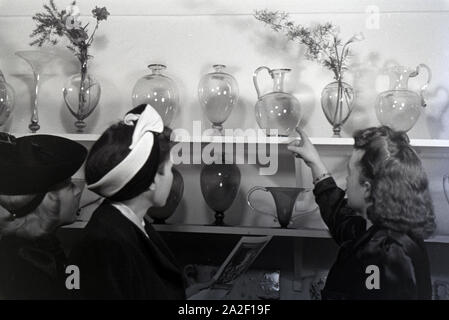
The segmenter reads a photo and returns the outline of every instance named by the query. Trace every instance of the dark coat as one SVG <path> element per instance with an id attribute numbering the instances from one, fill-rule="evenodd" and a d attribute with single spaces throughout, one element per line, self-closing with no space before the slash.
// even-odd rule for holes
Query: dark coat
<path id="1" fill-rule="evenodd" d="M 424 241 L 389 229 L 373 226 L 366 230 L 367 221 L 348 206 L 344 191 L 337 187 L 333 178 L 328 178 L 316 184 L 314 191 L 316 201 L 320 208 L 321 215 L 328 227 L 333 238 L 340 247 L 337 259 L 330 270 L 322 294 L 323 299 L 431 299 L 432 292 L 429 263 Z M 379 268 L 380 282 L 379 280 L 380 289 L 368 289 L 366 285 L 367 278 L 372 275 L 372 271 L 367 272 L 367 266 L 374 265 Z"/>
<path id="2" fill-rule="evenodd" d="M 170 251 L 158 234 L 148 222 L 145 228 L 149 238 L 145 236 L 141 230 L 124 216 L 106 200 L 95 211 L 85 230 L 86 234 L 84 238 L 73 250 L 70 256 L 70 263 L 78 266 L 80 271 L 80 289 L 76 296 L 86 299 L 185 299 L 185 294 L 182 273 Z"/>
<path id="3" fill-rule="evenodd" d="M 62 299 L 67 298 L 68 292 L 65 287 L 65 273 L 66 257 L 58 239 L 54 235 L 50 235 L 34 240 L 29 240 L 11 236 L 4 237 L 0 241 L 0 299 Z"/>

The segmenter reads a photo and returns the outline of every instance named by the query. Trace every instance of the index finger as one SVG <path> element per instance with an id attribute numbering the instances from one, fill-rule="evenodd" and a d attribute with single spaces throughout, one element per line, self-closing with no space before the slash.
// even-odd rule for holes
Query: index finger
<path id="1" fill-rule="evenodd" d="M 298 127 L 295 128 L 295 130 L 300 136 L 301 140 L 307 140 L 308 138 L 308 137 L 304 130 L 298 126 Z"/>

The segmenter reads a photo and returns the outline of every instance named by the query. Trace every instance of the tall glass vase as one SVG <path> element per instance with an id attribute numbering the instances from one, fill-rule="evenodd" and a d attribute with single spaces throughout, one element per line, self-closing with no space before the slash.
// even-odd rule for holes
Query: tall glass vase
<path id="1" fill-rule="evenodd" d="M 71 76 L 63 89 L 63 97 L 66 105 L 73 116 L 77 119 L 74 124 L 78 132 L 83 132 L 86 126 L 85 120 L 96 108 L 100 99 L 101 93 L 101 86 L 88 72 L 87 56 L 86 58 L 80 59 L 81 69 L 80 73 Z"/>
<path id="2" fill-rule="evenodd" d="M 132 102 L 134 107 L 143 104 L 149 104 L 159 112 L 165 127 L 170 127 L 171 124 L 176 114 L 179 103 L 179 95 L 176 83 L 169 77 L 162 73 L 167 67 L 161 64 L 151 64 L 147 66 L 151 71 L 151 73 L 139 79 L 134 86 L 132 93 Z"/>
<path id="3" fill-rule="evenodd" d="M 221 135 L 223 135 L 223 124 L 228 118 L 238 100 L 239 94 L 239 90 L 238 85 L 234 77 L 224 71 L 226 65 L 217 64 L 212 66 L 216 71 L 207 74 L 202 77 L 199 83 L 198 90 L 198 97 L 203 110 L 209 120 L 212 124 L 212 128 L 216 130 Z"/>
<path id="4" fill-rule="evenodd" d="M 38 113 L 38 99 L 40 86 L 40 82 L 43 70 L 46 64 L 51 61 L 55 57 L 51 53 L 38 50 L 29 50 L 27 51 L 17 51 L 15 54 L 26 61 L 31 67 L 33 72 L 35 89 L 34 90 L 34 101 L 31 107 L 32 112 L 30 123 L 28 127 L 34 133 L 40 129 Z"/>
<path id="5" fill-rule="evenodd" d="M 200 182 L 202 194 L 207 204 L 215 213 L 215 220 L 213 225 L 220 226 L 224 226 L 225 211 L 229 209 L 237 195 L 240 186 L 241 176 L 239 168 L 234 164 L 217 164 L 213 163 L 208 165 L 204 165 L 200 174 Z"/>
<path id="6" fill-rule="evenodd" d="M 351 86 L 340 79 L 330 83 L 323 89 L 321 96 L 321 105 L 324 113 L 327 119 L 333 128 L 333 137 L 341 137 L 340 133 L 342 125 L 347 121 L 353 109 L 354 91 Z"/>

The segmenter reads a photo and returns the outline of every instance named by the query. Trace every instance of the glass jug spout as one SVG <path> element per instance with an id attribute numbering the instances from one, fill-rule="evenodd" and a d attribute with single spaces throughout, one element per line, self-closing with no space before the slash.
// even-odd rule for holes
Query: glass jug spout
<path id="1" fill-rule="evenodd" d="M 410 77 L 413 77 L 417 75 L 416 71 L 415 69 L 403 66 L 394 66 L 389 68 L 388 67 L 388 71 L 390 82 L 390 90 L 408 90 L 408 81 Z"/>
<path id="2" fill-rule="evenodd" d="M 284 90 L 284 83 L 285 75 L 291 71 L 291 69 L 273 69 L 275 70 L 271 70 L 271 76 L 274 82 L 273 85 L 273 92 L 283 92 Z"/>

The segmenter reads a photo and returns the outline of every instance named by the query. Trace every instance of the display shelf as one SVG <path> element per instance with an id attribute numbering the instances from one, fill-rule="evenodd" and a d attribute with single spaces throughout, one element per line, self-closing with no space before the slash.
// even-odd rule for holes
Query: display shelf
<path id="1" fill-rule="evenodd" d="M 209 234 L 219 234 L 242 235 L 252 236 L 263 235 L 267 235 L 285 237 L 316 238 L 329 238 L 331 237 L 327 229 L 301 228 L 291 228 L 269 227 L 234 226 L 195 225 L 153 224 L 153 226 L 157 231 L 162 232 L 196 233 Z M 438 235 L 425 240 L 427 243 L 449 243 L 449 235 Z M 84 228 L 88 222 L 82 221 L 78 221 L 63 228 Z"/>
<path id="2" fill-rule="evenodd" d="M 260 138 L 252 136 L 184 136 L 178 135 L 173 139 L 175 142 L 192 143 L 262 143 L 285 144 L 289 144 L 292 140 L 300 139 L 296 136 L 286 137 L 262 137 Z M 316 146 L 353 146 L 354 142 L 353 138 L 316 137 L 315 137 L 310 137 L 311 142 Z M 443 139 L 411 139 L 410 144 L 415 147 L 422 148 L 449 148 L 449 140 Z"/>
<path id="3" fill-rule="evenodd" d="M 266 235 L 286 237 L 297 237 L 320 238 L 330 238 L 329 232 L 324 229 L 300 228 L 261 227 L 241 226 L 224 226 L 202 225 L 171 225 L 167 224 L 163 225 L 153 224 L 153 226 L 157 231 L 164 232 L 202 233 L 219 234 L 249 235 Z"/>
<path id="4" fill-rule="evenodd" d="M 62 133 L 64 134 L 59 133 L 49 132 L 39 132 L 35 133 L 11 133 L 16 137 L 20 137 L 34 135 L 39 135 L 43 134 L 43 135 L 47 134 L 51 135 L 55 135 L 75 141 L 82 142 L 93 142 L 97 140 L 100 136 L 100 134 L 84 134 L 82 133 L 78 134 Z"/>
<path id="5" fill-rule="evenodd" d="M 188 136 L 176 135 L 173 139 L 174 142 L 189 143 L 257 143 L 283 144 L 287 144 L 294 140 L 300 138 L 295 136 L 287 137 L 260 137 L 260 138 L 252 136 Z M 352 146 L 354 142 L 353 138 L 316 137 L 311 137 L 310 139 L 313 144 L 317 146 Z M 411 139 L 411 145 L 420 148 L 433 148 L 437 149 L 444 148 L 449 148 L 449 140 L 443 139 Z M 65 133 L 39 132 L 35 134 L 49 134 L 61 136 L 75 141 L 86 142 L 95 142 L 100 136 L 100 134 L 79 134 Z M 34 133 L 13 133 L 14 136 L 18 137 L 30 135 Z"/>
<path id="6" fill-rule="evenodd" d="M 153 226 L 157 231 L 164 232 L 196 233 L 221 234 L 248 235 L 267 235 L 287 237 L 299 237 L 322 238 L 330 238 L 328 231 L 323 229 L 303 228 L 296 228 L 264 227 L 238 226 L 225 226 L 203 225 L 197 225 L 189 224 L 191 225 L 159 224 L 153 224 Z M 87 221 L 77 221 L 70 225 L 64 226 L 64 228 L 78 229 L 83 228 L 87 225 Z"/>

